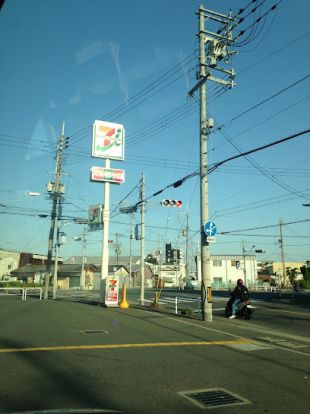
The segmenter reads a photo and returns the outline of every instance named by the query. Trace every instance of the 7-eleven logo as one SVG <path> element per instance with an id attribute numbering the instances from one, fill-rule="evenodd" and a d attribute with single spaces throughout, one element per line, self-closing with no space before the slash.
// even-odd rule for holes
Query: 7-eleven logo
<path id="1" fill-rule="evenodd" d="M 95 146 L 96 151 L 102 152 L 106 151 L 115 145 L 116 146 L 117 146 L 121 145 L 122 129 L 120 128 L 115 128 L 103 125 L 100 125 L 97 130 L 96 133 L 97 137 L 96 144 L 96 148 Z"/>

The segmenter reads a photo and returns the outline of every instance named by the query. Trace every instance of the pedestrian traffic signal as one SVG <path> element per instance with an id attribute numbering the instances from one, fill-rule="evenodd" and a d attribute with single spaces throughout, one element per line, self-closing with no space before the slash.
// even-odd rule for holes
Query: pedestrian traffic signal
<path id="1" fill-rule="evenodd" d="M 178 208 L 182 207 L 182 201 L 178 200 L 174 200 L 166 199 L 164 200 L 162 200 L 160 204 L 163 206 L 170 207 L 178 207 Z"/>

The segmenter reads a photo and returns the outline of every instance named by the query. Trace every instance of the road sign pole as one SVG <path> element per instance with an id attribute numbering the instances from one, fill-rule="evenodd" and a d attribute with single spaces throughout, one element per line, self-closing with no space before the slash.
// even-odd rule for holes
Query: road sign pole
<path id="1" fill-rule="evenodd" d="M 104 186 L 104 198 L 103 221 L 103 231 L 102 252 L 101 271 L 100 292 L 100 296 L 102 301 L 105 295 L 104 286 L 104 280 L 108 277 L 109 254 L 108 244 L 109 232 L 109 215 L 110 193 L 110 183 L 105 181 Z M 105 163 L 105 168 L 110 168 L 110 160 L 106 158 Z"/>

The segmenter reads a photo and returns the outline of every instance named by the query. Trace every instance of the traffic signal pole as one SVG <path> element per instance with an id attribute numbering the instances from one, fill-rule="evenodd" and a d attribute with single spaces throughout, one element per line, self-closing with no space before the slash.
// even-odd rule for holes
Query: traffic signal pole
<path id="1" fill-rule="evenodd" d="M 209 247 L 204 230 L 204 226 L 208 221 L 208 177 L 207 154 L 207 141 L 208 137 L 207 120 L 206 87 L 206 82 L 202 82 L 200 86 L 200 203 L 200 226 L 201 248 L 201 259 L 202 281 L 201 287 L 202 311 L 203 320 L 213 321 L 212 308 L 211 282 L 210 265 L 210 252 Z M 199 59 L 200 68 L 199 73 L 200 81 L 206 77 L 206 64 L 205 41 L 205 18 L 204 9 L 201 5 L 199 8 Z"/>

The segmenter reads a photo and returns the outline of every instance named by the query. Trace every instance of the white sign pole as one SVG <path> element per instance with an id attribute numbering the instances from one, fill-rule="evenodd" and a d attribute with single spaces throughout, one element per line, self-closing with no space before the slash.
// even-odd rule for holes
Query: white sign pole
<path id="1" fill-rule="evenodd" d="M 103 221 L 103 234 L 102 251 L 101 272 L 100 295 L 101 299 L 103 300 L 105 293 L 104 285 L 104 281 L 108 276 L 109 254 L 108 244 L 109 230 L 109 218 L 110 210 L 109 212 L 110 196 L 110 183 L 105 181 L 104 186 L 104 198 Z M 110 160 L 106 158 L 105 164 L 105 168 L 110 168 Z"/>

